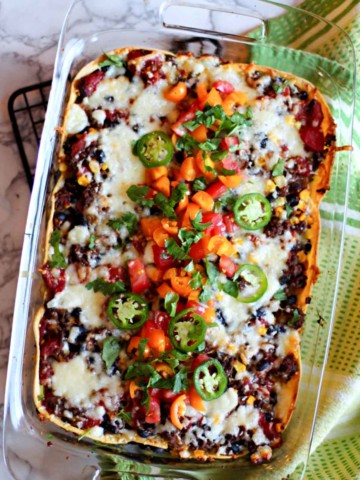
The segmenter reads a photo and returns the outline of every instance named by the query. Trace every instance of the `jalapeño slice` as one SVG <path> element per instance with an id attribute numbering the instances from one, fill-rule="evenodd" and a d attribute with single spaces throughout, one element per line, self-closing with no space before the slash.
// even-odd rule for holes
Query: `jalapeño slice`
<path id="1" fill-rule="evenodd" d="M 239 284 L 239 292 L 237 298 L 238 301 L 242 303 L 251 303 L 256 301 L 262 297 L 267 290 L 268 284 L 267 278 L 265 274 L 258 266 L 250 264 L 243 264 L 236 273 L 235 276 Z"/>
<path id="2" fill-rule="evenodd" d="M 168 135 L 161 131 L 156 131 L 143 135 L 137 142 L 134 149 L 136 154 L 145 167 L 150 168 L 166 165 L 169 163 L 173 155 L 173 145 Z"/>
<path id="3" fill-rule="evenodd" d="M 270 222 L 272 211 L 270 203 L 262 194 L 256 193 L 250 193 L 240 196 L 237 200 L 233 208 L 235 220 L 239 226 L 247 230 L 256 230 L 265 226 Z"/>
<path id="4" fill-rule="evenodd" d="M 168 330 L 170 339 L 175 349 L 184 352 L 193 352 L 204 340 L 206 332 L 206 322 L 200 315 L 193 313 L 193 309 L 185 309 L 173 318 L 170 322 Z"/>
<path id="5" fill-rule="evenodd" d="M 131 293 L 127 293 L 114 296 L 110 299 L 107 309 L 107 314 L 109 318 L 118 329 L 136 329 L 142 326 L 146 322 L 148 315 L 148 304 L 143 298 L 138 295 Z"/>
<path id="6" fill-rule="evenodd" d="M 194 374 L 194 385 L 197 392 L 203 400 L 208 401 L 219 398 L 225 391 L 227 387 L 227 377 L 221 363 L 217 360 L 212 359 L 207 361 L 195 369 Z"/>

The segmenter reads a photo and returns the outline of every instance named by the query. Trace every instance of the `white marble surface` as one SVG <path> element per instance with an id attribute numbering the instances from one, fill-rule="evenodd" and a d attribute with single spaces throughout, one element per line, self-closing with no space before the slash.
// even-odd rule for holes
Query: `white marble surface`
<path id="1" fill-rule="evenodd" d="M 0 344 L 0 418 L 2 418 L 6 370 L 16 284 L 25 222 L 29 199 L 29 191 L 12 131 L 7 111 L 7 101 L 11 93 L 18 88 L 51 78 L 57 42 L 63 19 L 71 0 L 0 0 L 0 163 L 1 167 L 0 180 Z M 11 478 L 7 472 L 3 462 L 0 458 L 0 480 L 7 480 Z M 24 471 L 22 480 L 28 478 L 35 480 L 39 477 Z M 148 0 L 144 0 L 143 6 L 136 13 L 144 16 Z M 29 141 L 30 147 L 31 131 L 25 133 Z M 118 0 L 118 5 L 124 7 L 123 0 Z M 295 3 L 289 0 L 283 3 Z"/>

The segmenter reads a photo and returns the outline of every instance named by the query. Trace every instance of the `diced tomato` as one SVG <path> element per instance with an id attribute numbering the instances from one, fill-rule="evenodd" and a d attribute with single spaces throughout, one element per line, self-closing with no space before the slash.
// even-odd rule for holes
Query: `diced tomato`
<path id="1" fill-rule="evenodd" d="M 219 198 L 225 194 L 227 192 L 228 188 L 219 180 L 210 185 L 205 191 L 215 200 Z"/>
<path id="2" fill-rule="evenodd" d="M 194 119 L 196 115 L 196 111 L 199 110 L 199 103 L 196 99 L 190 106 L 189 109 L 185 112 L 180 113 L 178 120 L 177 120 L 171 128 L 178 136 L 182 136 L 186 133 L 186 129 L 185 128 L 181 128 L 182 124 Z"/>
<path id="3" fill-rule="evenodd" d="M 211 357 L 206 354 L 203 354 L 201 353 L 193 359 L 191 366 L 191 370 L 194 371 L 197 367 L 201 365 L 207 361 L 211 359 Z"/>
<path id="4" fill-rule="evenodd" d="M 205 258 L 208 252 L 207 249 L 207 245 L 209 240 L 209 236 L 205 236 L 197 242 L 191 245 L 189 252 L 189 256 L 194 260 L 197 261 L 201 260 Z"/>
<path id="5" fill-rule="evenodd" d="M 156 330 L 158 327 L 158 326 L 155 322 L 155 320 L 150 320 L 150 319 L 146 321 L 146 322 L 142 327 L 140 331 L 140 336 L 144 338 L 149 338 L 149 334 L 150 335 L 152 330 Z"/>
<path id="6" fill-rule="evenodd" d="M 172 403 L 181 393 L 175 393 L 171 390 L 167 389 L 162 389 L 161 392 L 161 397 L 164 401 L 168 403 Z"/>
<path id="7" fill-rule="evenodd" d="M 155 424 L 160 422 L 161 414 L 160 410 L 160 406 L 159 391 L 156 389 L 149 389 L 150 398 L 149 401 L 149 406 L 146 412 L 145 421 L 146 423 Z"/>
<path id="8" fill-rule="evenodd" d="M 186 306 L 186 308 L 193 308 L 195 313 L 201 316 L 205 313 L 206 307 L 195 301 L 189 300 L 188 299 Z"/>
<path id="9" fill-rule="evenodd" d="M 306 146 L 313 150 L 318 152 L 322 152 L 324 148 L 324 141 L 325 141 L 323 133 L 319 127 L 315 127 L 307 125 L 303 125 L 300 130 L 300 136 Z"/>
<path id="10" fill-rule="evenodd" d="M 234 156 L 231 154 L 228 155 L 228 156 L 221 161 L 222 167 L 228 170 L 233 170 L 237 173 L 235 174 L 239 174 L 241 170 L 240 169 L 238 162 L 236 161 Z"/>
<path id="11" fill-rule="evenodd" d="M 86 146 L 86 135 L 83 135 L 77 139 L 71 146 L 71 148 L 70 153 L 72 158 L 73 158 L 84 150 L 85 150 Z"/>
<path id="12" fill-rule="evenodd" d="M 45 283 L 48 289 L 54 293 L 61 292 L 65 287 L 66 278 L 65 274 L 65 270 L 61 268 L 50 268 L 49 264 L 46 264 L 41 270 L 42 275 Z"/>
<path id="13" fill-rule="evenodd" d="M 211 223 L 211 225 L 205 229 L 205 233 L 210 236 L 217 235 L 222 235 L 226 230 L 225 224 L 223 222 L 223 216 L 219 213 L 209 212 L 205 212 L 203 215 L 202 219 L 202 223 Z"/>
<path id="14" fill-rule="evenodd" d="M 112 283 L 119 281 L 124 281 L 126 277 L 126 272 L 125 268 L 120 266 L 116 267 L 109 265 L 109 281 Z"/>
<path id="15" fill-rule="evenodd" d="M 168 328 L 170 320 L 170 317 L 167 312 L 157 311 L 154 314 L 154 320 L 153 320 L 155 327 L 162 329 L 164 332 L 168 332 Z"/>
<path id="16" fill-rule="evenodd" d="M 221 140 L 220 145 L 220 149 L 225 150 L 229 150 L 230 148 L 231 147 L 239 144 L 239 140 L 237 136 L 228 136 L 230 137 L 225 137 Z"/>
<path id="17" fill-rule="evenodd" d="M 154 260 L 156 267 L 161 270 L 166 270 L 166 269 L 174 267 L 177 263 L 175 259 L 168 253 L 166 249 L 155 244 L 154 244 L 152 248 L 153 248 Z"/>
<path id="18" fill-rule="evenodd" d="M 142 292 L 150 287 L 150 281 L 146 273 L 145 268 L 143 263 L 140 259 L 136 259 L 128 262 L 128 264 L 130 279 L 131 288 L 132 292 L 138 294 Z"/>
<path id="19" fill-rule="evenodd" d="M 222 80 L 218 80 L 213 83 L 213 87 L 217 90 L 222 93 L 227 94 L 234 92 L 235 90 L 234 86 L 229 82 L 227 81 Z"/>
<path id="20" fill-rule="evenodd" d="M 287 85 L 283 90 L 282 95 L 285 96 L 289 96 L 290 94 L 290 89 Z"/>
<path id="21" fill-rule="evenodd" d="M 237 271 L 238 265 L 229 257 L 225 255 L 221 255 L 219 265 L 220 270 L 227 276 L 229 277 L 233 277 L 236 271 Z"/>
<path id="22" fill-rule="evenodd" d="M 228 233 L 232 233 L 236 232 L 239 228 L 234 219 L 234 214 L 229 212 L 230 213 L 225 213 L 223 216 L 223 221 L 225 225 L 226 229 L 226 230 Z"/>
<path id="23" fill-rule="evenodd" d="M 81 78 L 79 82 L 79 89 L 82 95 L 84 96 L 88 96 L 92 95 L 95 91 L 98 85 L 102 80 L 104 78 L 105 74 L 103 71 L 99 70 L 96 71 L 86 76 Z"/>

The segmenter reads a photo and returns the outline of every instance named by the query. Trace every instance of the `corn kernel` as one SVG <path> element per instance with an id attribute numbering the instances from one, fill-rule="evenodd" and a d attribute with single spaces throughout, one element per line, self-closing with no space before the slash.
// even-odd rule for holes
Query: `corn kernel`
<path id="1" fill-rule="evenodd" d="M 274 200 L 273 205 L 273 207 L 279 207 L 285 205 L 286 201 L 284 197 L 278 197 L 278 198 Z"/>
<path id="2" fill-rule="evenodd" d="M 235 353 L 239 350 L 238 349 L 236 346 L 232 345 L 228 345 L 228 350 L 229 350 L 234 353 Z"/>
<path id="3" fill-rule="evenodd" d="M 268 138 L 273 141 L 273 142 L 277 144 L 279 143 L 279 139 L 278 138 L 273 132 L 269 132 L 268 134 Z"/>
<path id="4" fill-rule="evenodd" d="M 99 164 L 96 160 L 91 160 L 89 163 L 89 167 L 92 172 L 94 173 L 98 173 L 100 169 Z"/>
<path id="5" fill-rule="evenodd" d="M 108 164 L 107 163 L 103 163 L 101 166 L 101 170 L 103 170 L 103 171 L 108 169 Z"/>
<path id="6" fill-rule="evenodd" d="M 302 125 L 300 121 L 296 122 L 295 121 L 295 126 L 297 130 L 301 130 L 300 129 Z"/>
<path id="7" fill-rule="evenodd" d="M 85 176 L 83 175 L 79 177 L 77 181 L 79 185 L 83 186 L 84 187 L 88 186 L 90 184 L 90 180 Z"/>
<path id="8" fill-rule="evenodd" d="M 258 167 L 259 165 L 260 167 L 265 166 L 266 162 L 265 158 L 261 157 L 259 158 L 258 158 L 256 162 Z"/>
<path id="9" fill-rule="evenodd" d="M 243 364 L 246 365 L 247 363 L 247 358 L 245 354 L 244 353 L 240 353 L 240 357 Z"/>
<path id="10" fill-rule="evenodd" d="M 277 187 L 282 188 L 286 185 L 286 180 L 284 176 L 283 175 L 279 175 L 274 178 L 275 183 Z"/>
<path id="11" fill-rule="evenodd" d="M 238 361 L 235 361 L 234 363 L 234 367 L 237 373 L 244 373 L 246 370 L 246 366 L 242 363 Z"/>
<path id="12" fill-rule="evenodd" d="M 265 189 L 266 189 L 266 193 L 273 192 L 276 188 L 276 186 L 274 182 L 270 179 L 269 178 L 266 182 Z"/>
<path id="13" fill-rule="evenodd" d="M 222 300 L 223 299 L 223 295 L 219 293 L 218 292 L 215 296 L 216 300 Z"/>
<path id="14" fill-rule="evenodd" d="M 267 327 L 264 325 L 263 325 L 259 327 L 258 331 L 259 335 L 265 335 L 265 334 L 267 331 Z"/>
<path id="15" fill-rule="evenodd" d="M 248 405 L 253 405 L 256 399 L 254 396 L 251 395 L 247 398 L 246 403 Z"/>
<path id="16" fill-rule="evenodd" d="M 294 126 L 296 122 L 295 121 L 295 117 L 293 115 L 289 115 L 285 117 L 285 119 L 286 123 L 290 126 Z"/>
<path id="17" fill-rule="evenodd" d="M 309 190 L 305 189 L 300 192 L 300 199 L 303 200 L 307 200 L 309 198 L 310 194 Z"/>
<path id="18" fill-rule="evenodd" d="M 60 163 L 59 164 L 59 170 L 60 172 L 64 172 L 67 170 L 67 166 L 66 163 L 62 162 Z"/>
<path id="19" fill-rule="evenodd" d="M 299 217 L 299 221 L 304 221 L 306 217 L 305 213 L 302 213 Z"/>
<path id="20" fill-rule="evenodd" d="M 276 207 L 274 210 L 274 212 L 277 217 L 281 217 L 284 210 L 285 209 L 281 206 L 282 207 Z"/>
<path id="21" fill-rule="evenodd" d="M 221 416 L 218 414 L 217 413 L 214 417 L 213 423 L 216 424 L 218 424 L 221 420 Z"/>

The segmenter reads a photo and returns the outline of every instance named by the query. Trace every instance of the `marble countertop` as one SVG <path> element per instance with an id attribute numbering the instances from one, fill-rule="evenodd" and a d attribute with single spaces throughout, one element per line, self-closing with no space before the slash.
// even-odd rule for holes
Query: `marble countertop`
<path id="1" fill-rule="evenodd" d="M 58 39 L 63 19 L 71 0 L 0 0 L 0 156 L 1 167 L 0 184 L 0 316 L 0 416 L 2 422 L 6 372 L 16 285 L 26 217 L 30 194 L 11 126 L 7 109 L 7 101 L 12 92 L 18 88 L 51 78 Z M 33 134 L 30 130 L 22 132 L 34 162 L 36 157 L 36 151 L 33 140 Z M 10 479 L 2 460 L 0 458 L 0 479 L 5 480 Z M 284 0 L 289 5 L 295 1 Z M 24 479 L 30 477 L 24 473 Z"/>

